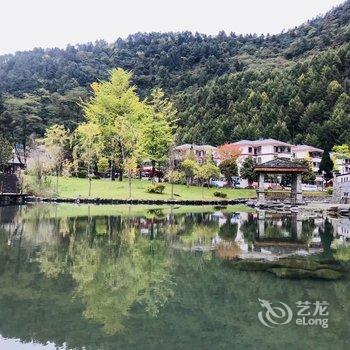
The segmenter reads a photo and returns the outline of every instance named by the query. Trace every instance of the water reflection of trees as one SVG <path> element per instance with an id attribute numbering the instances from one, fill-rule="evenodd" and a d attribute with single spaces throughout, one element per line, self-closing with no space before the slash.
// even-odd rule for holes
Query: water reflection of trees
<path id="1" fill-rule="evenodd" d="M 171 262 L 166 253 L 167 248 L 164 241 L 156 240 L 150 240 L 141 236 L 136 239 L 136 227 L 131 220 L 121 220 L 121 218 L 108 217 L 104 218 L 98 217 L 87 218 L 84 226 L 80 220 L 71 220 L 61 219 L 58 228 L 58 233 L 64 235 L 67 231 L 71 233 L 67 242 L 63 245 L 48 244 L 40 252 L 37 258 L 42 272 L 49 278 L 56 278 L 61 274 L 69 273 L 75 283 L 75 294 L 83 300 L 85 307 L 84 316 L 103 325 L 105 331 L 112 334 L 123 329 L 123 320 L 127 317 L 132 306 L 136 303 L 142 305 L 148 314 L 155 316 L 173 294 L 172 290 L 173 284 L 171 274 Z"/>
<path id="2" fill-rule="evenodd" d="M 92 349 L 133 349 L 136 344 L 144 348 L 161 347 L 176 348 L 180 339 L 183 348 L 200 348 L 208 345 L 214 348 L 236 348 L 238 343 L 244 348 L 251 348 L 258 344 L 261 349 L 275 348 L 279 346 L 287 348 L 322 348 L 322 344 L 339 344 L 340 339 L 346 339 L 349 310 L 347 300 L 348 280 L 323 284 L 316 281 L 282 281 L 264 274 L 235 271 L 225 267 L 209 253 L 189 253 L 171 249 L 171 242 L 184 240 L 184 244 L 196 244 L 200 240 L 211 243 L 211 237 L 219 234 L 222 239 L 236 237 L 241 232 L 246 240 L 254 242 L 258 227 L 257 215 L 248 214 L 241 217 L 241 222 L 231 213 L 223 215 L 220 219 L 209 214 L 185 214 L 169 216 L 128 217 L 114 216 L 57 217 L 44 218 L 46 214 L 37 210 L 32 218 L 27 211 L 23 211 L 0 227 L 0 275 L 1 279 L 0 298 L 0 311 L 5 322 L 0 322 L 0 333 L 4 336 L 20 338 L 24 341 L 54 342 L 60 347 L 65 341 L 69 347 Z M 258 310 L 257 297 L 266 297 L 292 304 L 298 300 L 327 300 L 332 303 L 331 316 L 332 331 L 326 332 L 308 328 L 306 337 L 302 328 L 279 328 L 278 335 L 259 326 L 256 317 Z M 24 231 L 20 242 L 20 235 L 12 235 L 13 244 L 8 244 L 9 224 L 19 232 Z M 301 221 L 306 236 L 314 230 L 315 224 L 311 221 Z M 330 222 L 322 226 L 327 235 L 331 234 Z M 231 333 L 240 334 L 239 343 Z"/>

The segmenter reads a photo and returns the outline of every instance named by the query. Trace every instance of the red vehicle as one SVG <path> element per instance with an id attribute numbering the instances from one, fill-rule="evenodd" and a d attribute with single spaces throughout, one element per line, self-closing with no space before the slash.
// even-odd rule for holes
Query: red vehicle
<path id="1" fill-rule="evenodd" d="M 159 178 L 163 178 L 164 177 L 164 173 L 162 171 L 156 170 L 153 171 L 153 170 L 152 166 L 142 166 L 144 167 L 140 168 L 140 174 L 142 179 L 150 179 L 153 177 Z"/>

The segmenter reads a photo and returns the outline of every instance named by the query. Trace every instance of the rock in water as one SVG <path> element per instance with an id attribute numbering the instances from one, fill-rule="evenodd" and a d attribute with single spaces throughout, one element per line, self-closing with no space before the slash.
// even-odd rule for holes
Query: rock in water
<path id="1" fill-rule="evenodd" d="M 343 277 L 343 273 L 329 269 L 309 270 L 290 268 L 272 268 L 267 270 L 267 271 L 272 273 L 281 278 L 290 278 L 297 279 L 312 278 L 330 280 L 335 280 L 339 279 Z"/>

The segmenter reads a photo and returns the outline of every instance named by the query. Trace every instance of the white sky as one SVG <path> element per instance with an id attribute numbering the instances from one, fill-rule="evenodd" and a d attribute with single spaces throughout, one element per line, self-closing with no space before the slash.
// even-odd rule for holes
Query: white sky
<path id="1" fill-rule="evenodd" d="M 296 26 L 318 15 L 326 12 L 345 0 L 120 0 L 1 0 L 0 6 L 0 53 L 7 53 L 39 47 L 65 47 L 68 43 L 73 44 L 105 39 L 109 42 L 136 32 L 164 31 L 182 31 L 187 30 L 210 34 L 217 34 L 220 30 L 224 30 L 228 33 L 234 32 L 238 34 L 253 33 L 276 33 Z"/>

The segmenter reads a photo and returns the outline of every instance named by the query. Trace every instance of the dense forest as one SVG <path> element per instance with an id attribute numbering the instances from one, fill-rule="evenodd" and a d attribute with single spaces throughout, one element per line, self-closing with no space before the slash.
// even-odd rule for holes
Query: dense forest
<path id="1" fill-rule="evenodd" d="M 141 97 L 146 98 L 154 87 L 161 87 L 174 102 L 179 113 L 178 142 L 193 142 L 219 144 L 245 138 L 272 137 L 284 140 L 329 148 L 338 143 L 350 143 L 350 29 L 350 0 L 321 17 L 315 18 L 300 26 L 277 35 L 243 35 L 220 33 L 216 36 L 209 36 L 197 33 L 138 33 L 110 44 L 104 41 L 73 46 L 69 45 L 66 49 L 41 49 L 0 56 L 0 135 L 15 142 L 25 143 L 31 134 L 42 135 L 46 127 L 58 122 L 73 130 L 83 118 L 79 102 L 88 98 L 91 93 L 90 83 L 107 78 L 110 70 L 116 67 L 130 70 Z"/>

